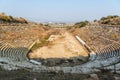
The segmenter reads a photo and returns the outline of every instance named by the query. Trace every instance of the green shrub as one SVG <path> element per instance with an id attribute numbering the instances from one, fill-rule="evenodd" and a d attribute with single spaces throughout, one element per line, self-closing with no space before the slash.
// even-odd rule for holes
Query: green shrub
<path id="1" fill-rule="evenodd" d="M 78 28 L 84 27 L 89 24 L 89 21 L 81 21 L 83 22 L 79 22 L 75 24 L 75 27 Z"/>
<path id="2" fill-rule="evenodd" d="M 112 15 L 114 16 L 110 15 L 106 17 L 102 17 L 100 20 L 101 25 L 102 24 L 115 25 L 119 25 L 119 23 L 120 17 L 116 15 Z"/>
<path id="3" fill-rule="evenodd" d="M 32 51 L 38 49 L 39 47 L 46 46 L 49 44 L 49 41 L 48 41 L 44 39 L 45 40 L 42 40 L 39 42 L 33 45 L 33 47 L 31 49 Z"/>

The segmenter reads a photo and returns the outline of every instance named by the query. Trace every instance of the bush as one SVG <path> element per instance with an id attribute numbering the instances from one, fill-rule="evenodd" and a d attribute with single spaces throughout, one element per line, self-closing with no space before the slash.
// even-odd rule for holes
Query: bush
<path id="1" fill-rule="evenodd" d="M 110 16 L 112 15 L 110 15 L 106 17 L 102 17 L 99 22 L 102 24 L 115 25 L 120 25 L 119 23 L 120 21 L 120 17 L 116 15 Z"/>
<path id="2" fill-rule="evenodd" d="M 106 17 L 103 17 L 99 20 L 104 20 L 111 19 L 119 17 L 120 16 L 115 15 L 111 16 L 113 15 L 110 15 Z"/>
<path id="3" fill-rule="evenodd" d="M 44 39 L 39 42 L 33 45 L 31 49 L 32 51 L 44 46 L 47 46 L 49 43 L 50 42 L 45 39 Z"/>
<path id="4" fill-rule="evenodd" d="M 75 24 L 75 27 L 78 28 L 84 27 L 89 24 L 89 21 L 81 21 L 83 22 L 79 22 Z"/>
<path id="5" fill-rule="evenodd" d="M 11 23 L 9 22 L 18 23 L 28 23 L 26 19 L 25 21 L 25 19 L 21 17 L 19 18 L 15 18 L 11 16 L 7 16 L 5 13 L 1 13 L 0 15 L 0 19 L 1 21 Z"/>

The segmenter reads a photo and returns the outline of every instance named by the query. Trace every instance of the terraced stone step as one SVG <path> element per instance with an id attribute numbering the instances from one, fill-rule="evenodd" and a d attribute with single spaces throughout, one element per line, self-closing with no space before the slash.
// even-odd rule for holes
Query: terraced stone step
<path id="1" fill-rule="evenodd" d="M 10 59 L 20 61 L 28 60 L 29 59 L 28 56 L 29 49 L 28 49 L 24 47 L 15 47 L 5 42 L 1 41 L 0 42 L 0 57 L 12 58 Z"/>
<path id="2" fill-rule="evenodd" d="M 115 43 L 113 44 L 112 44 L 108 46 L 105 47 L 105 48 L 98 50 L 95 52 L 96 54 L 95 60 L 100 60 L 104 59 L 104 60 L 108 58 L 116 57 L 120 56 L 120 44 Z"/>

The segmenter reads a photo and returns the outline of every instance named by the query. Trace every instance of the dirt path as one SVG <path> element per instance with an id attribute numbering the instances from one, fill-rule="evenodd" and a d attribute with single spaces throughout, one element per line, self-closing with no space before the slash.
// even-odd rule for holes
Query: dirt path
<path id="1" fill-rule="evenodd" d="M 66 31 L 61 31 L 61 34 L 57 35 L 51 35 L 48 40 L 50 43 L 48 46 L 44 46 L 39 48 L 31 53 L 30 52 L 30 57 L 33 58 L 45 58 L 43 59 L 52 58 L 73 58 L 78 57 L 83 60 L 87 60 L 88 56 L 88 52 L 86 50 L 76 39 L 72 34 Z"/>

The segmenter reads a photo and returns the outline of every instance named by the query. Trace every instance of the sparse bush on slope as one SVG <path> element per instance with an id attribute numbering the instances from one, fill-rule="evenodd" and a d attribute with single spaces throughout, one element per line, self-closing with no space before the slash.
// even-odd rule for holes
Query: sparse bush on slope
<path id="1" fill-rule="evenodd" d="M 106 17 L 102 17 L 99 22 L 101 24 L 114 25 L 120 25 L 120 16 L 115 15 L 111 16 L 113 15 L 110 15 Z"/>
<path id="2" fill-rule="evenodd" d="M 17 18 L 11 17 L 13 16 L 8 16 L 4 13 L 1 13 L 0 16 L 0 22 L 7 23 L 28 23 L 26 19 L 25 21 L 25 19 L 21 17 Z"/>
<path id="3" fill-rule="evenodd" d="M 84 27 L 89 24 L 89 21 L 84 21 L 76 23 L 75 23 L 74 27 L 75 25 L 75 28 L 79 28 Z"/>

